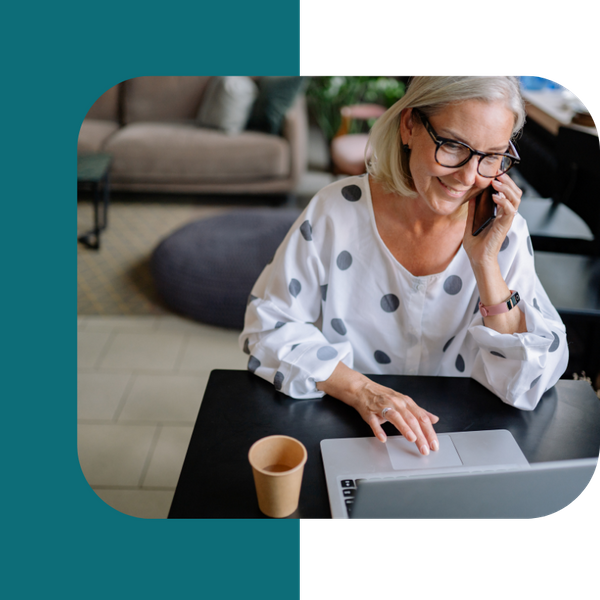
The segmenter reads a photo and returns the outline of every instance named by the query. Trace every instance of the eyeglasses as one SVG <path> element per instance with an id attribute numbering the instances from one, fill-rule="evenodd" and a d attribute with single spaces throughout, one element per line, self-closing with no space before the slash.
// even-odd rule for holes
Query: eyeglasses
<path id="1" fill-rule="evenodd" d="M 475 150 L 465 143 L 455 140 L 438 136 L 425 115 L 419 109 L 412 109 L 419 118 L 436 145 L 435 158 L 436 162 L 443 167 L 452 168 L 460 167 L 468 163 L 474 155 L 479 156 L 477 170 L 480 177 L 493 178 L 503 174 L 521 161 L 513 142 L 509 141 L 508 153 L 485 153 Z"/>

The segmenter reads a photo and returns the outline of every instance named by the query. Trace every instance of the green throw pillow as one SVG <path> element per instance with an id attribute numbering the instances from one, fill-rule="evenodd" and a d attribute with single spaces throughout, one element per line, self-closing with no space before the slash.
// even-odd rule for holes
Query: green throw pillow
<path id="1" fill-rule="evenodd" d="M 284 116 L 293 104 L 297 96 L 304 89 L 305 78 L 298 76 L 265 76 L 258 81 L 259 95 L 254 106 L 246 129 L 261 131 L 277 135 L 281 133 Z"/>

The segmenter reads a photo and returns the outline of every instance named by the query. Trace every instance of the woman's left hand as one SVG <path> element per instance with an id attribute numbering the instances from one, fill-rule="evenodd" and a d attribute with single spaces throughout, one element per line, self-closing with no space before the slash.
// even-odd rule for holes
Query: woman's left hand
<path id="1" fill-rule="evenodd" d="M 521 201 L 522 191 L 507 174 L 502 174 L 497 179 L 493 179 L 491 184 L 496 193 L 492 197 L 497 207 L 497 213 L 494 221 L 476 236 L 472 236 L 472 231 L 475 208 L 475 196 L 469 200 L 467 222 L 463 240 L 463 246 L 473 265 L 483 265 L 498 261 L 497 256 L 509 231 Z"/>

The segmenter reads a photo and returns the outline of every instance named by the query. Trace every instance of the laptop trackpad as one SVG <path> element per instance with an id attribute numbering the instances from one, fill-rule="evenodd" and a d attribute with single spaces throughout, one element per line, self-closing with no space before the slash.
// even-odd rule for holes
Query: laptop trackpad
<path id="1" fill-rule="evenodd" d="M 439 468 L 459 466 L 463 464 L 449 435 L 440 434 L 438 437 L 440 448 L 437 452 L 431 452 L 427 457 L 420 454 L 414 442 L 408 442 L 403 436 L 389 436 L 386 443 L 387 449 L 392 466 L 394 470 L 407 470 L 416 469 Z"/>

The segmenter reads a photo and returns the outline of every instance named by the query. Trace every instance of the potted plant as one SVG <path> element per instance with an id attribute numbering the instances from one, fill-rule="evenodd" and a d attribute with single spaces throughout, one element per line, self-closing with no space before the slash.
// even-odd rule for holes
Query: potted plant
<path id="1" fill-rule="evenodd" d="M 405 78 L 395 77 L 349 76 L 325 76 L 321 77 L 311 77 L 306 93 L 309 111 L 311 117 L 321 130 L 328 144 L 333 138 L 341 125 L 341 107 L 362 103 L 371 103 L 380 104 L 388 108 L 404 95 L 406 87 Z M 373 123 L 362 124 L 356 121 L 352 125 L 351 133 L 359 132 L 362 126 L 371 127 Z"/>

